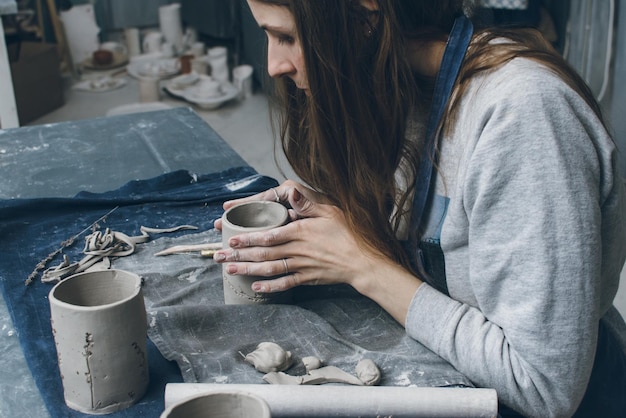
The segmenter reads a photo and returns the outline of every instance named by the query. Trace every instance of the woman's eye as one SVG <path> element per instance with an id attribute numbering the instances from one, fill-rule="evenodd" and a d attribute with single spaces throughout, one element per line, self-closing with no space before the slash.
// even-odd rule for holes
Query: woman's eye
<path id="1" fill-rule="evenodd" d="M 293 39 L 291 36 L 284 35 L 277 37 L 277 41 L 279 45 L 288 44 L 292 44 L 294 40 Z"/>

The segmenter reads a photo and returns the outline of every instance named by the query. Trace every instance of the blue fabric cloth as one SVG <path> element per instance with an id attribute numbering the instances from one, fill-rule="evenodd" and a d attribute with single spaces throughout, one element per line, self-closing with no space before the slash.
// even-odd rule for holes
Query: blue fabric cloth
<path id="1" fill-rule="evenodd" d="M 99 225 L 131 235 L 137 235 L 141 226 L 164 228 L 190 223 L 202 229 L 211 229 L 214 220 L 221 216 L 223 201 L 256 193 L 277 185 L 276 180 L 259 175 L 248 166 L 197 177 L 185 171 L 176 171 L 149 180 L 133 181 L 114 191 L 98 194 L 82 192 L 72 198 L 55 198 L 0 200 L 0 286 L 29 367 L 48 410 L 53 417 L 75 417 L 90 416 L 71 410 L 65 405 L 50 322 L 49 304 L 47 298 L 52 285 L 43 283 L 37 278 L 27 287 L 24 282 L 38 264 L 61 246 L 63 242 L 83 231 L 105 214 L 114 209 Z M 107 415 L 111 417 L 158 417 L 164 408 L 164 390 L 166 382 L 182 382 L 180 370 L 174 362 L 166 361 L 153 344 L 148 341 L 148 354 L 150 369 L 150 384 L 147 393 L 139 403 L 123 411 Z M 84 233 L 70 246 L 62 251 L 73 260 L 81 259 L 84 239 Z M 46 267 L 58 265 L 62 258 L 58 254 Z"/>

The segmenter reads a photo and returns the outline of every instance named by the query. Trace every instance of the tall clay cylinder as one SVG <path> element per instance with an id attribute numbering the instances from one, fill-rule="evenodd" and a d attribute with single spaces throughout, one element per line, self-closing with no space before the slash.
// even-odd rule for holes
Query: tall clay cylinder
<path id="1" fill-rule="evenodd" d="M 65 403 L 72 409 L 89 414 L 107 414 L 127 408 L 137 402 L 146 392 L 149 381 L 149 372 L 146 348 L 147 330 L 146 312 L 141 285 L 141 278 L 136 274 L 119 270 L 78 273 L 58 283 L 49 293 L 52 329 L 56 345 L 59 368 L 63 384 Z"/>
<path id="2" fill-rule="evenodd" d="M 238 234 L 263 231 L 284 225 L 288 220 L 288 210 L 279 203 L 268 201 L 255 201 L 242 204 L 231 208 L 222 215 L 222 239 L 223 247 L 227 248 L 231 237 Z M 251 288 L 252 283 L 259 280 L 267 279 L 268 277 L 232 275 L 227 273 L 228 262 L 223 265 L 224 300 L 226 304 L 286 303 L 291 300 L 291 291 L 267 294 L 254 293 Z"/>

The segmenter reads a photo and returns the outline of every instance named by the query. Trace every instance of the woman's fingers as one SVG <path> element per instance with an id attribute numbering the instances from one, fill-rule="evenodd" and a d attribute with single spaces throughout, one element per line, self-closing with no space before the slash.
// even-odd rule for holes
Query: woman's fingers
<path id="1" fill-rule="evenodd" d="M 307 188 L 298 183 L 290 180 L 288 180 L 280 185 L 248 197 L 226 201 L 223 205 L 224 211 L 234 206 L 244 203 L 261 200 L 266 201 L 274 201 L 280 203 L 287 203 L 292 189 L 298 188 L 303 189 Z"/>
<path id="2" fill-rule="evenodd" d="M 252 284 L 252 290 L 256 292 L 263 293 L 271 293 L 284 291 L 290 289 L 299 285 L 298 274 L 291 274 L 279 278 L 257 281 Z"/>
<path id="3" fill-rule="evenodd" d="M 287 259 L 279 259 L 261 263 L 255 262 L 243 262 L 227 264 L 226 267 L 226 272 L 231 275 L 257 276 L 262 277 L 268 277 L 285 276 L 290 274 L 285 264 L 288 263 Z"/>
<path id="4" fill-rule="evenodd" d="M 296 183 L 291 181 L 287 181 L 280 186 L 274 187 L 257 194 L 247 197 L 224 202 L 223 209 L 227 210 L 237 205 L 253 201 L 274 201 L 280 203 L 284 203 L 288 202 L 288 197 L 292 188 L 295 188 Z M 222 230 L 222 221 L 220 217 L 214 221 L 214 228 L 220 231 Z M 298 218 L 297 214 L 293 210 L 289 209 L 289 216 L 292 221 Z"/>
<path id="5" fill-rule="evenodd" d="M 223 205 L 224 211 L 232 207 L 243 203 L 262 200 L 265 201 L 275 201 L 292 207 L 289 210 L 289 219 L 292 221 L 305 217 L 311 217 L 320 216 L 316 214 L 317 204 L 328 203 L 327 199 L 319 194 L 296 182 L 289 180 L 278 186 L 248 197 L 227 201 Z M 214 221 L 214 227 L 221 231 L 222 227 L 222 223 L 221 218 Z"/>

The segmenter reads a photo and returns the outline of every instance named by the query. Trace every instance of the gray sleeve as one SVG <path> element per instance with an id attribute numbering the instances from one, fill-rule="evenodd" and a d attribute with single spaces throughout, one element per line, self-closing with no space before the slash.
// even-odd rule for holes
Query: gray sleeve
<path id="1" fill-rule="evenodd" d="M 584 394 L 593 364 L 599 319 L 611 303 L 615 277 L 607 277 L 607 270 L 616 270 L 619 278 L 619 260 L 610 268 L 603 264 L 603 246 L 610 245 L 602 232 L 609 204 L 622 204 L 613 195 L 617 189 L 612 162 L 615 150 L 604 129 L 581 99 L 547 71 L 521 69 L 511 66 L 483 83 L 461 113 L 456 132 L 464 136 L 467 148 L 458 168 L 458 176 L 442 234 L 448 282 L 451 298 L 425 285 L 415 293 L 405 325 L 408 333 L 447 360 L 479 386 L 496 388 L 500 400 L 528 416 L 569 416 L 575 411 Z M 615 236 L 623 242 L 623 223 Z"/>

